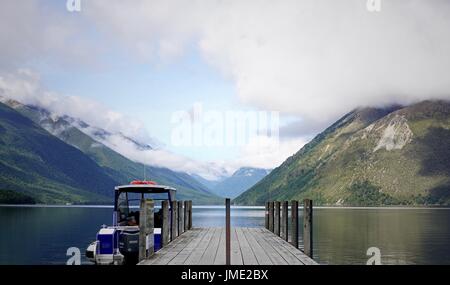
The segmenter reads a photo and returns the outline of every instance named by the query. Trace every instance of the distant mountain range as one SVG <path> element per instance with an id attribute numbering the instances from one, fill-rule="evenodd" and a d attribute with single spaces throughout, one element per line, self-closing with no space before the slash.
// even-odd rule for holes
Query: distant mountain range
<path id="1" fill-rule="evenodd" d="M 79 119 L 66 116 L 57 116 L 44 109 L 22 104 L 13 100 L 4 100 L 0 105 L 0 150 L 1 154 L 0 163 L 0 191 L 5 190 L 16 192 L 28 196 L 38 203 L 107 203 L 111 202 L 114 185 L 126 184 L 135 179 L 143 179 L 144 171 L 144 166 L 131 160 L 116 152 L 106 145 L 108 136 L 120 136 L 132 143 L 139 149 L 146 150 L 153 149 L 150 145 L 143 144 L 122 134 L 114 134 L 98 127 L 91 126 Z M 161 184 L 173 186 L 178 189 L 177 198 L 193 200 L 197 204 L 212 204 L 222 202 L 220 198 L 212 193 L 203 185 L 186 173 L 176 172 L 169 169 L 149 166 L 145 166 L 146 177 Z"/>
<path id="2" fill-rule="evenodd" d="M 229 177 L 223 177 L 222 179 L 215 181 L 210 181 L 198 176 L 194 176 L 198 181 L 206 186 L 215 194 L 222 197 L 232 198 L 236 197 L 254 185 L 268 174 L 271 170 L 257 168 L 243 167 L 236 171 Z"/>
<path id="3" fill-rule="evenodd" d="M 145 166 L 147 178 L 179 189 L 177 199 L 191 199 L 197 204 L 216 204 L 224 202 L 222 197 L 235 198 L 233 203 L 245 205 L 260 205 L 269 200 L 285 200 L 309 198 L 322 205 L 376 206 L 383 205 L 450 205 L 450 103 L 446 101 L 425 101 L 409 106 L 395 106 L 387 108 L 364 108 L 355 110 L 347 114 L 316 137 L 273 171 L 246 167 L 239 169 L 229 177 L 223 176 L 218 180 L 212 181 L 199 176 L 160 167 Z M 92 126 L 80 119 L 67 116 L 56 116 L 47 110 L 0 98 L 0 147 L 0 203 L 40 203 L 53 204 L 76 203 L 111 203 L 114 186 L 128 183 L 132 180 L 143 178 L 144 166 L 131 160 L 115 151 L 110 142 L 117 138 L 127 141 L 138 149 L 144 151 L 153 149 L 152 144 L 146 144 L 120 133 L 113 133 L 96 126 Z"/>
<path id="4" fill-rule="evenodd" d="M 301 149 L 254 186 L 234 200 L 234 204 L 261 205 L 270 200 L 285 200 L 311 198 L 316 204 L 329 205 L 371 206 L 388 205 L 450 205 L 450 103 L 446 101 L 425 101 L 406 107 L 395 106 L 390 108 L 365 108 L 356 110 L 349 113 L 318 135 Z"/>

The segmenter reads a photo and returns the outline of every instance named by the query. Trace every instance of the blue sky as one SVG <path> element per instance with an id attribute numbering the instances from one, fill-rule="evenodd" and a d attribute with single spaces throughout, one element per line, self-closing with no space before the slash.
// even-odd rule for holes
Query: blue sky
<path id="1" fill-rule="evenodd" d="M 58 67 L 38 66 L 43 84 L 52 90 L 62 94 L 85 97 L 97 101 L 111 109 L 142 121 L 151 136 L 162 142 L 168 149 L 199 160 L 223 160 L 232 158 L 239 153 L 237 147 L 173 147 L 170 141 L 172 128 L 171 119 L 173 112 L 181 110 L 188 110 L 196 103 L 202 103 L 204 110 L 249 110 L 253 109 L 239 103 L 233 82 L 227 79 L 204 61 L 197 51 L 191 50 L 175 61 L 161 62 L 154 64 L 137 64 L 129 58 L 114 57 L 114 63 L 108 62 L 108 69 L 86 69 L 64 70 Z"/>

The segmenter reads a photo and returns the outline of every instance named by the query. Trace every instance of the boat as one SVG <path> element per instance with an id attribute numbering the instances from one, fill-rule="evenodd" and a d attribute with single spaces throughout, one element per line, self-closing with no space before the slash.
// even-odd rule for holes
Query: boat
<path id="1" fill-rule="evenodd" d="M 132 181 L 129 185 L 115 186 L 114 193 L 114 206 L 112 222 L 111 226 L 103 225 L 97 233 L 96 238 L 87 248 L 85 253 L 88 260 L 99 265 L 134 265 L 138 263 L 139 252 L 139 204 L 142 199 L 153 199 L 155 202 L 154 227 L 154 248 L 157 252 L 161 247 L 161 233 L 162 213 L 160 203 L 165 200 L 169 201 L 169 212 L 171 216 L 173 211 L 171 202 L 175 200 L 176 189 L 163 185 L 159 185 L 152 181 Z"/>

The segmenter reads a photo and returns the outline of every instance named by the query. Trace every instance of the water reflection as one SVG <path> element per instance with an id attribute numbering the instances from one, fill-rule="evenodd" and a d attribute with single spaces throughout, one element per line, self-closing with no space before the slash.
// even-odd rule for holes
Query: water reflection
<path id="1" fill-rule="evenodd" d="M 314 257 L 318 262 L 328 264 L 365 264 L 368 258 L 366 252 L 368 248 L 374 246 L 380 248 L 383 264 L 450 264 L 450 209 L 402 209 L 376 208 L 355 209 L 315 208 L 314 213 Z M 65 254 L 68 247 L 79 247 L 82 252 L 91 241 L 102 224 L 111 224 L 112 208 L 66 207 L 0 207 L 0 217 L 2 221 L 2 229 L 0 233 L 0 264 L 64 264 L 67 258 Z M 193 207 L 193 224 L 197 227 L 224 226 L 224 207 Z M 264 227 L 264 209 L 232 207 L 232 226 L 251 227 Z M 300 210 L 300 222 L 303 215 Z"/>

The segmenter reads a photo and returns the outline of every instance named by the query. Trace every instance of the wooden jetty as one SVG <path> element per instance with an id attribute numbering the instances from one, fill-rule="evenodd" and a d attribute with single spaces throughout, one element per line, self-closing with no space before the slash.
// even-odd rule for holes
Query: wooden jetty
<path id="1" fill-rule="evenodd" d="M 318 265 L 312 258 L 312 200 L 304 200 L 304 219 L 307 225 L 304 227 L 303 238 L 307 243 L 302 252 L 298 247 L 298 201 L 291 201 L 291 214 L 289 220 L 288 202 L 267 202 L 266 207 L 265 228 L 230 227 L 230 202 L 227 198 L 226 203 L 226 227 L 192 228 L 192 201 L 173 201 L 173 215 L 169 210 L 168 203 L 162 203 L 163 215 L 162 235 L 163 247 L 155 253 L 153 248 L 142 249 L 139 265 Z M 148 236 L 152 237 L 153 229 L 148 227 L 153 225 L 153 221 L 146 221 L 142 230 L 142 245 L 148 240 Z M 141 217 L 145 219 L 152 219 L 152 203 L 142 202 L 143 211 L 148 214 Z"/>

